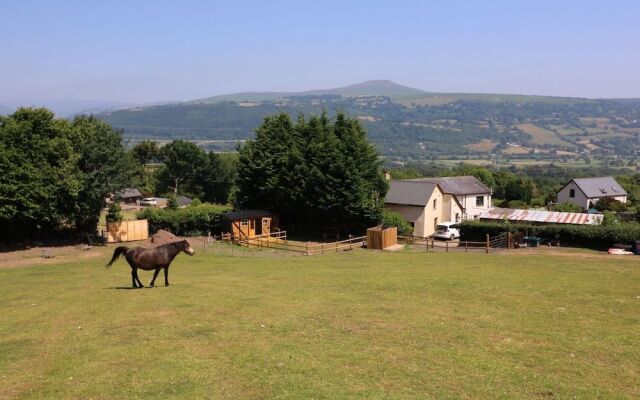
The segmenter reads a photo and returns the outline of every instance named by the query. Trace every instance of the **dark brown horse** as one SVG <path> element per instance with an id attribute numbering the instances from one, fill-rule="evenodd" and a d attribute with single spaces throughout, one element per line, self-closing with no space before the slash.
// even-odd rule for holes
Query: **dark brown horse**
<path id="1" fill-rule="evenodd" d="M 153 278 L 150 283 L 150 287 L 154 287 L 154 283 L 159 273 L 160 269 L 164 269 L 165 282 L 165 286 L 169 286 L 168 275 L 168 269 L 171 263 L 178 253 L 182 251 L 192 256 L 195 252 L 186 240 L 171 243 L 152 248 L 137 247 L 129 248 L 125 246 L 120 246 L 115 249 L 112 259 L 106 266 L 108 269 L 120 256 L 124 255 L 132 270 L 131 271 L 133 288 L 144 288 L 138 277 L 137 270 L 140 269 L 149 271 L 155 270 Z"/>

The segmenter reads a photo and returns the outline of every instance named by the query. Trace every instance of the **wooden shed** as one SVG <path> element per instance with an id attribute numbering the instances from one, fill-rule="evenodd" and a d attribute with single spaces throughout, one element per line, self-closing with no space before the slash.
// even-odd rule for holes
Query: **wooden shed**
<path id="1" fill-rule="evenodd" d="M 243 211 L 228 212 L 223 215 L 223 233 L 230 233 L 235 239 L 249 238 L 261 235 L 270 234 L 272 229 L 276 227 L 275 223 L 276 219 L 275 215 L 265 210 L 247 210 Z"/>
<path id="2" fill-rule="evenodd" d="M 376 226 L 378 227 L 369 228 L 367 231 L 367 249 L 383 249 L 391 247 L 397 245 L 397 227 L 392 227 Z"/>

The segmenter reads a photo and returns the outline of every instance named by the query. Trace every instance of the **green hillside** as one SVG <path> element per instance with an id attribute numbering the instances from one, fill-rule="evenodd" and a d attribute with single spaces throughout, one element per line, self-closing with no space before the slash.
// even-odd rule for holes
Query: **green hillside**
<path id="1" fill-rule="evenodd" d="M 327 112 L 331 115 L 337 110 L 343 110 L 361 120 L 382 154 L 397 159 L 421 159 L 444 155 L 484 155 L 491 153 L 511 158 L 536 157 L 550 157 L 575 158 L 601 154 L 611 154 L 633 157 L 640 149 L 640 99 L 589 99 L 501 94 L 461 94 L 431 93 L 385 81 L 369 81 L 341 88 L 294 93 L 244 93 L 213 97 L 185 103 L 121 110 L 99 114 L 99 118 L 124 131 L 125 137 L 135 140 L 147 138 L 162 140 L 181 138 L 205 144 L 208 149 L 225 151 L 235 149 L 235 141 L 250 139 L 255 128 L 265 116 L 283 111 L 293 115 Z M 221 146 L 217 141 L 229 141 Z"/>

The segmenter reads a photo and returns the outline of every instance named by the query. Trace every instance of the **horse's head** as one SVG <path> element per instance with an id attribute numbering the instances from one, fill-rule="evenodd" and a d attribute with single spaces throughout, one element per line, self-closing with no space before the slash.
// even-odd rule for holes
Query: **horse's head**
<path id="1" fill-rule="evenodd" d="M 182 244 L 181 250 L 192 257 L 195 253 L 195 251 L 191 246 L 187 240 L 183 240 L 181 244 Z"/>

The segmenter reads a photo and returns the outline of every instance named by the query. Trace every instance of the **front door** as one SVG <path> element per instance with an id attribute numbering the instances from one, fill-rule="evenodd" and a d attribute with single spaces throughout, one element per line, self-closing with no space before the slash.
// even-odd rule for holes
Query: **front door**
<path id="1" fill-rule="evenodd" d="M 270 228 L 271 218 L 265 218 L 262 218 L 262 232 L 267 235 L 270 234 Z"/>

